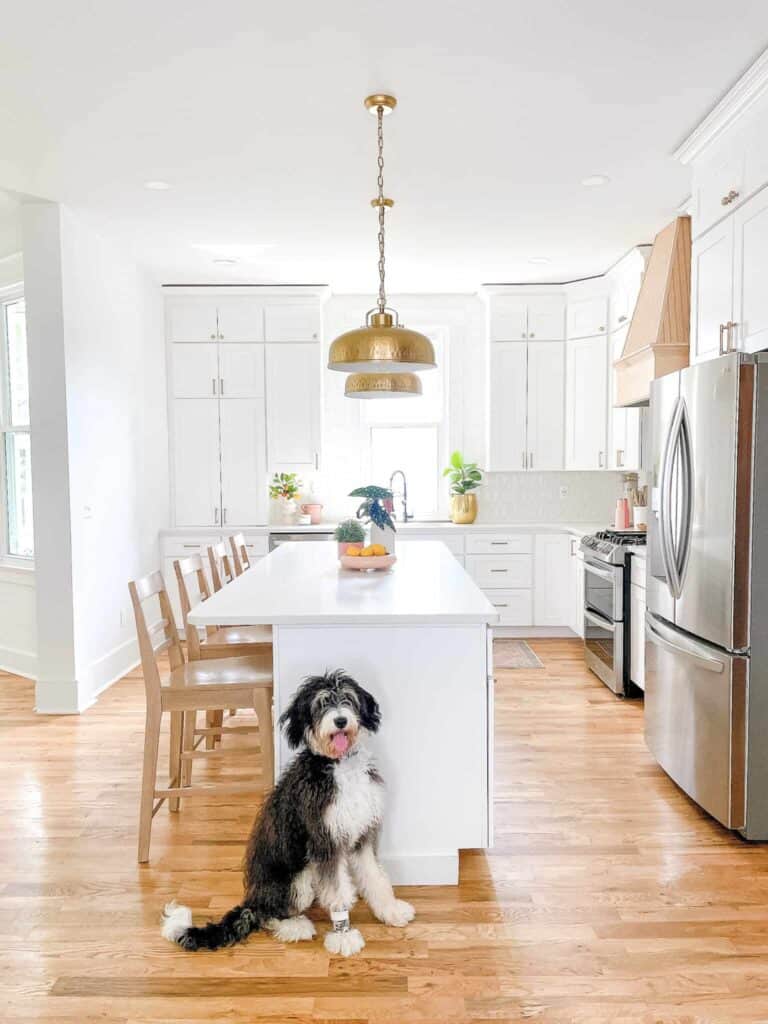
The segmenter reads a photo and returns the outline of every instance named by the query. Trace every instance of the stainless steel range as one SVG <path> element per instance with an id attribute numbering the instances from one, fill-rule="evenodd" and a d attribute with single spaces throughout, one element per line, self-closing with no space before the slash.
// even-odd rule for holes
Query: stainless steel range
<path id="1" fill-rule="evenodd" d="M 626 695 L 630 688 L 630 561 L 633 551 L 647 542 L 643 531 L 609 529 L 583 538 L 580 545 L 584 555 L 584 631 L 585 659 L 589 668 L 616 694 Z"/>

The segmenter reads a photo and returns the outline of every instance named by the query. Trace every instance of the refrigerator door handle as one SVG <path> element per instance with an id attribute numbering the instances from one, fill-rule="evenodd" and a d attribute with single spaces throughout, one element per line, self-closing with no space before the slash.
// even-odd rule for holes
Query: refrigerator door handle
<path id="1" fill-rule="evenodd" d="M 687 645 L 683 637 L 678 637 L 680 643 L 674 643 L 657 631 L 649 614 L 646 614 L 646 630 L 648 638 L 655 644 L 675 654 L 680 654 L 695 660 L 706 670 L 720 675 L 725 671 L 723 662 L 715 658 L 702 654 L 691 645 Z"/>
<path id="2" fill-rule="evenodd" d="M 677 417 L 680 401 L 678 397 L 664 445 L 659 486 L 659 509 L 658 513 L 660 550 L 662 565 L 668 588 L 673 597 L 677 597 L 672 551 L 671 528 L 671 489 L 673 465 L 676 449 Z"/>
<path id="3" fill-rule="evenodd" d="M 666 443 L 661 479 L 660 523 L 661 552 L 671 594 L 676 600 L 681 596 L 684 579 L 690 553 L 693 506 L 693 472 L 689 417 L 684 399 L 680 396 L 676 403 Z M 672 499 L 673 477 L 676 466 L 679 470 L 683 505 L 678 539 L 674 536 Z"/>

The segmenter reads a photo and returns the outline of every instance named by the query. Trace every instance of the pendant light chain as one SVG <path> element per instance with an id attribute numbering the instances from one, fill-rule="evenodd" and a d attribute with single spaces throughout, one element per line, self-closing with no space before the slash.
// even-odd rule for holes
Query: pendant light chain
<path id="1" fill-rule="evenodd" d="M 379 277 L 378 307 L 380 313 L 384 313 L 386 306 L 385 277 L 385 212 L 383 172 L 384 168 L 383 145 L 383 124 L 384 108 L 380 104 L 377 108 L 378 174 L 377 182 L 378 186 L 378 241 L 379 259 L 378 263 Z"/>

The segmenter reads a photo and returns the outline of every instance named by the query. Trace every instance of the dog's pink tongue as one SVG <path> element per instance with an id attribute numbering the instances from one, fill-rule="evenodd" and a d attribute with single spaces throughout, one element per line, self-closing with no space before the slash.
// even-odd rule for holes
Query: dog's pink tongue
<path id="1" fill-rule="evenodd" d="M 349 744 L 348 736 L 342 732 L 338 732 L 332 736 L 332 744 L 335 752 L 340 755 L 347 751 Z"/>

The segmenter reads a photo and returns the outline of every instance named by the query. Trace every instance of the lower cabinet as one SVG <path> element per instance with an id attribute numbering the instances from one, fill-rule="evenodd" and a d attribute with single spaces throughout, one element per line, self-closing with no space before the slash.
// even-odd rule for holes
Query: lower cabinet
<path id="1" fill-rule="evenodd" d="M 580 637 L 584 637 L 584 562 L 583 555 L 580 549 L 580 539 L 572 535 L 569 539 L 569 591 L 571 615 L 568 624 L 574 633 Z"/>
<path id="2" fill-rule="evenodd" d="M 511 590 L 496 589 L 485 592 L 488 599 L 497 611 L 499 615 L 499 627 L 523 627 L 530 625 L 533 617 L 532 600 L 532 591 L 528 589 L 517 589 Z"/>
<path id="3" fill-rule="evenodd" d="M 630 679 L 644 691 L 645 685 L 645 627 L 646 593 L 645 588 L 633 582 L 630 588 Z"/>
<path id="4" fill-rule="evenodd" d="M 537 626 L 564 626 L 570 623 L 572 616 L 571 588 L 567 585 L 570 579 L 570 535 L 553 533 L 537 535 L 535 539 L 535 564 L 534 609 L 533 623 Z"/>

